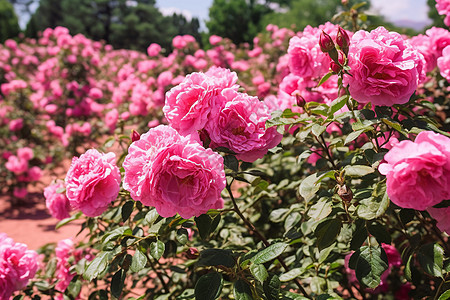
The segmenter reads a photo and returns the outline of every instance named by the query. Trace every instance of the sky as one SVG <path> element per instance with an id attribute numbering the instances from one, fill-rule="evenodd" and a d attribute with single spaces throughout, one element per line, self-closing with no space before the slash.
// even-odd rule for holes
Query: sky
<path id="1" fill-rule="evenodd" d="M 371 0 L 373 12 L 381 14 L 386 17 L 387 20 L 393 22 L 404 21 L 417 22 L 426 24 L 429 23 L 427 15 L 428 11 L 427 0 Z M 157 0 L 157 5 L 163 13 L 171 14 L 172 12 L 183 13 L 188 18 L 197 17 L 202 23 L 202 29 L 206 29 L 204 21 L 208 19 L 208 10 L 214 0 Z"/>
<path id="2" fill-rule="evenodd" d="M 425 24 L 429 23 L 427 15 L 428 9 L 427 0 L 371 0 L 373 12 L 384 15 L 388 20 L 393 22 L 404 21 L 416 22 Z M 208 18 L 208 11 L 214 0 L 156 0 L 157 6 L 164 14 L 170 15 L 175 12 L 182 13 L 188 19 L 195 17 L 199 18 L 201 25 L 201 30 L 206 30 L 205 22 Z M 23 29 L 26 25 L 27 20 L 28 22 L 28 17 L 24 16 L 20 16 L 20 24 Z"/>

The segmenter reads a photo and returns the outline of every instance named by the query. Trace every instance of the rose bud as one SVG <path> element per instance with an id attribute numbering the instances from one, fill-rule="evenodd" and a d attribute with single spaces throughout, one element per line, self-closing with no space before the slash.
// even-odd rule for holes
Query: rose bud
<path id="1" fill-rule="evenodd" d="M 339 26 L 338 28 L 338 32 L 336 36 L 336 43 L 347 56 L 349 48 L 350 43 L 350 39 L 347 33 L 343 28 Z"/>
<path id="2" fill-rule="evenodd" d="M 188 249 L 185 253 L 186 257 L 189 259 L 196 259 L 199 255 L 199 251 L 195 248 L 192 247 Z"/>
<path id="3" fill-rule="evenodd" d="M 319 39 L 319 44 L 322 52 L 327 53 L 335 49 L 335 45 L 330 35 L 329 35 L 323 31 L 322 32 Z"/>
<path id="4" fill-rule="evenodd" d="M 140 134 L 136 131 L 133 129 L 131 134 L 131 138 L 132 142 L 134 142 L 140 140 Z"/>
<path id="5" fill-rule="evenodd" d="M 330 67 L 333 72 L 337 74 L 342 70 L 342 66 L 343 66 L 345 62 L 345 58 L 344 54 L 340 49 L 338 52 L 338 60 L 339 64 L 334 61 L 331 61 L 330 63 Z"/>

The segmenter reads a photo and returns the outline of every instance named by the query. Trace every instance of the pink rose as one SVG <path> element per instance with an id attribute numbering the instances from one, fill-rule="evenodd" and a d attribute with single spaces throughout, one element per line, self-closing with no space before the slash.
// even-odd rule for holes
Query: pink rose
<path id="1" fill-rule="evenodd" d="M 17 131 L 23 128 L 23 119 L 19 118 L 20 119 L 15 119 L 10 121 L 9 124 L 9 130 L 13 131 Z"/>
<path id="2" fill-rule="evenodd" d="M 57 260 L 57 265 L 55 273 L 58 282 L 55 287 L 58 291 L 64 292 L 67 288 L 75 275 L 74 273 L 71 273 L 70 268 L 72 265 L 69 260 L 75 250 L 74 243 L 71 239 L 65 239 L 59 241 L 56 248 L 55 247 L 55 252 Z"/>
<path id="3" fill-rule="evenodd" d="M 151 43 L 147 49 L 147 54 L 150 56 L 156 56 L 160 53 L 161 49 L 161 46 L 159 44 L 153 43 L 152 44 Z"/>
<path id="4" fill-rule="evenodd" d="M 445 15 L 444 24 L 450 27 L 450 1 L 448 0 L 436 0 L 436 4 L 435 6 L 437 10 L 439 15 Z"/>
<path id="5" fill-rule="evenodd" d="M 9 299 L 14 291 L 15 291 L 25 288 L 28 283 L 28 281 L 34 277 L 38 267 L 37 259 L 38 255 L 35 251 L 29 250 L 25 244 L 21 243 L 16 243 L 4 233 L 0 233 L 0 299 Z"/>
<path id="6" fill-rule="evenodd" d="M 26 160 L 13 155 L 12 155 L 8 157 L 8 161 L 5 163 L 5 167 L 10 171 L 14 173 L 15 175 L 19 175 L 25 173 L 28 169 L 28 161 Z"/>
<path id="7" fill-rule="evenodd" d="M 44 196 L 46 200 L 46 206 L 50 212 L 52 216 L 60 220 L 70 217 L 70 213 L 71 209 L 69 201 L 64 193 L 57 193 L 58 189 L 64 188 L 64 182 L 59 181 L 47 186 L 44 190 Z"/>
<path id="8" fill-rule="evenodd" d="M 222 41 L 222 37 L 215 35 L 211 35 L 209 38 L 209 40 L 210 44 L 214 46 L 221 42 Z"/>
<path id="9" fill-rule="evenodd" d="M 437 64 L 439 68 L 440 74 L 446 79 L 450 82 L 450 45 L 443 49 L 443 55 L 437 59 Z"/>
<path id="10" fill-rule="evenodd" d="M 27 147 L 24 147 L 17 150 L 17 156 L 21 159 L 28 161 L 32 159 L 34 157 L 33 150 L 31 148 Z"/>
<path id="11" fill-rule="evenodd" d="M 115 154 L 111 152 L 103 154 L 94 149 L 90 149 L 83 154 L 78 158 L 74 157 L 65 179 L 66 187 L 66 194 L 71 206 L 75 209 L 80 209 L 86 216 L 93 217 L 101 215 L 112 201 L 116 199 L 120 188 L 121 176 L 118 168 L 115 164 Z"/>
<path id="12" fill-rule="evenodd" d="M 112 109 L 112 110 L 105 114 L 105 122 L 110 131 L 110 132 L 114 132 L 115 128 L 116 128 L 117 122 L 119 118 L 119 114 L 117 110 L 118 109 Z"/>
<path id="13" fill-rule="evenodd" d="M 236 157 L 244 161 L 251 162 L 264 156 L 268 150 L 276 146 L 282 140 L 282 135 L 277 132 L 276 127 L 271 127 L 267 129 L 265 124 L 271 117 L 268 107 L 256 97 L 252 97 L 244 93 L 239 93 L 231 89 L 225 89 L 222 93 L 224 102 L 218 114 L 207 123 L 205 128 L 208 133 L 211 140 L 210 148 L 225 147 L 236 153 Z"/>
<path id="14" fill-rule="evenodd" d="M 236 85 L 237 77 L 236 73 L 220 68 L 213 68 L 206 73 L 190 73 L 179 85 L 174 87 L 167 92 L 165 105 L 163 111 L 170 125 L 184 135 L 192 133 L 202 129 L 208 120 L 217 113 L 221 100 L 219 99 L 221 90 L 225 88 L 232 88 L 237 90 L 238 86 Z"/>
<path id="15" fill-rule="evenodd" d="M 427 210 L 431 216 L 432 217 L 437 221 L 437 227 L 443 232 L 445 232 L 450 235 L 450 207 L 440 208 L 429 207 Z"/>
<path id="16" fill-rule="evenodd" d="M 139 140 L 132 143 L 123 164 L 125 171 L 124 188 L 130 192 L 132 198 L 137 201 L 141 201 L 144 205 L 153 206 L 162 217 L 170 217 L 178 213 L 181 217 L 186 219 L 206 213 L 210 209 L 218 209 L 223 207 L 223 200 L 220 195 L 225 186 L 225 175 L 222 157 L 210 149 L 206 149 L 189 137 L 180 136 L 178 132 L 171 127 L 160 125 L 143 134 Z"/>
<path id="17" fill-rule="evenodd" d="M 420 132 L 414 142 L 408 140 L 402 141 L 394 145 L 385 156 L 386 163 L 380 164 L 379 169 L 380 173 L 387 176 L 387 193 L 392 202 L 401 207 L 419 210 L 424 210 L 441 202 L 442 201 L 450 198 L 450 139 L 442 135 L 427 131 Z"/>
<path id="18" fill-rule="evenodd" d="M 353 35 L 350 46 L 349 55 L 349 64 L 352 76 L 346 75 L 344 78 L 344 83 L 349 85 L 350 94 L 360 103 L 372 102 L 372 104 L 380 106 L 383 105 L 391 106 L 395 104 L 403 104 L 409 101 L 410 98 L 417 88 L 424 67 L 421 54 L 406 41 L 397 32 L 389 32 L 383 27 L 379 27 L 371 32 L 360 30 Z"/>

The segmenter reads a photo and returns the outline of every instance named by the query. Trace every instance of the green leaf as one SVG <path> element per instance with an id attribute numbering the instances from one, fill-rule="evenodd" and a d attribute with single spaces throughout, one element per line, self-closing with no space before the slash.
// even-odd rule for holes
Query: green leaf
<path id="1" fill-rule="evenodd" d="M 138 272 L 143 269 L 144 269 L 147 263 L 147 258 L 145 254 L 143 253 L 138 249 L 137 248 L 133 256 L 132 261 L 130 268 L 132 272 Z"/>
<path id="2" fill-rule="evenodd" d="M 271 222 L 278 223 L 283 221 L 287 215 L 287 213 L 291 210 L 287 208 L 279 208 L 281 209 L 276 209 L 271 212 L 269 216 L 269 219 Z"/>
<path id="3" fill-rule="evenodd" d="M 165 245 L 162 241 L 158 240 L 159 241 L 153 242 L 150 245 L 150 252 L 151 256 L 157 260 L 159 260 L 163 254 L 165 250 Z"/>
<path id="4" fill-rule="evenodd" d="M 255 279 L 256 279 L 262 283 L 267 279 L 268 275 L 268 273 L 264 265 L 260 264 L 253 264 L 250 266 L 250 270 Z"/>
<path id="5" fill-rule="evenodd" d="M 185 245 L 187 243 L 188 239 L 188 232 L 185 228 L 181 228 L 177 230 L 177 234 L 176 238 L 179 243 L 180 241 L 180 244 Z"/>
<path id="6" fill-rule="evenodd" d="M 293 293 L 294 292 L 283 291 L 283 295 L 281 299 L 282 300 L 309 300 L 309 298 L 307 298 L 301 295 Z"/>
<path id="7" fill-rule="evenodd" d="M 224 266 L 230 268 L 234 267 L 235 263 L 235 258 L 234 260 L 233 254 L 231 250 L 219 249 L 206 249 L 200 252 L 200 256 L 197 263 L 200 266 Z"/>
<path id="8" fill-rule="evenodd" d="M 77 298 L 81 291 L 81 287 L 82 285 L 78 275 L 77 275 L 70 281 L 69 285 L 66 290 L 67 290 L 67 293 L 75 299 Z"/>
<path id="9" fill-rule="evenodd" d="M 108 257 L 110 253 L 111 252 L 101 252 L 97 254 L 97 255 L 89 264 L 86 269 L 83 275 L 83 276 L 86 280 L 91 281 L 95 278 L 106 269 L 108 262 Z"/>
<path id="10" fill-rule="evenodd" d="M 115 142 L 115 138 L 114 137 L 110 137 L 105 141 L 104 146 L 105 148 L 109 148 L 112 147 Z"/>
<path id="11" fill-rule="evenodd" d="M 281 275 L 279 278 L 281 282 L 286 282 L 296 278 L 301 275 L 305 272 L 305 269 L 303 268 L 295 268 Z"/>
<path id="12" fill-rule="evenodd" d="M 213 300 L 218 298 L 220 296 L 223 285 L 223 279 L 221 274 L 217 272 L 211 272 L 200 277 L 197 282 L 195 286 L 195 299 Z"/>
<path id="13" fill-rule="evenodd" d="M 309 211 L 308 211 L 307 215 L 317 221 L 319 221 L 327 217 L 332 211 L 332 204 L 331 199 L 325 198 L 321 198 L 317 203 L 310 207 Z"/>
<path id="14" fill-rule="evenodd" d="M 247 282 L 241 279 L 240 279 L 233 283 L 233 292 L 235 300 L 253 300 L 252 293 L 251 289 Z"/>
<path id="15" fill-rule="evenodd" d="M 265 294 L 267 298 L 267 300 L 278 300 L 279 298 L 280 291 L 281 287 L 281 283 L 279 277 L 276 275 L 271 275 L 270 278 L 263 283 L 263 289 Z"/>
<path id="16" fill-rule="evenodd" d="M 411 268 L 413 261 L 413 255 L 410 255 L 405 266 L 405 276 L 408 281 L 412 281 L 412 273 Z"/>
<path id="17" fill-rule="evenodd" d="M 361 247 L 358 258 L 357 258 L 355 270 L 356 276 L 359 282 L 370 288 L 375 288 L 379 285 L 381 280 L 381 276 L 388 267 L 388 261 L 387 256 L 385 252 L 380 245 L 375 246 L 365 246 Z"/>
<path id="18" fill-rule="evenodd" d="M 320 251 L 328 247 L 335 242 L 337 237 L 341 230 L 342 224 L 341 220 L 337 219 L 326 219 L 318 224 L 313 234 L 317 237 L 316 243 Z"/>
<path id="19" fill-rule="evenodd" d="M 330 71 L 322 77 L 319 82 L 317 86 L 318 87 L 328 80 L 333 74 L 333 73 L 334 72 Z"/>
<path id="20" fill-rule="evenodd" d="M 417 255 L 418 260 L 420 265 L 426 273 L 436 277 L 443 277 L 443 266 L 444 250 L 439 244 L 435 243 L 433 244 L 427 244 L 419 248 Z"/>
<path id="21" fill-rule="evenodd" d="M 124 283 L 126 276 L 126 272 L 123 272 L 122 268 L 113 275 L 111 282 L 111 294 L 115 297 L 119 299 L 122 293 L 123 287 L 124 287 Z"/>
<path id="22" fill-rule="evenodd" d="M 371 167 L 363 165 L 348 165 L 344 168 L 345 174 L 346 175 L 352 177 L 362 177 L 368 174 L 370 174 L 374 172 L 375 170 Z"/>
<path id="23" fill-rule="evenodd" d="M 439 296 L 438 300 L 446 300 L 450 299 L 450 290 L 445 291 L 443 294 L 442 294 Z"/>
<path id="24" fill-rule="evenodd" d="M 73 221 L 78 219 L 82 216 L 82 212 L 77 212 L 77 213 L 68 218 L 66 218 L 62 220 L 56 224 L 55 229 L 58 229 L 63 226 Z"/>
<path id="25" fill-rule="evenodd" d="M 156 210 L 157 209 L 152 209 L 147 213 L 145 217 L 145 221 L 147 222 L 149 226 L 153 225 L 153 224 L 157 219 L 159 216 L 159 215 Z"/>
<path id="26" fill-rule="evenodd" d="M 287 248 L 288 244 L 281 242 L 280 242 L 269 246 L 263 250 L 259 252 L 254 256 L 251 259 L 254 264 L 262 264 L 272 260 L 276 258 L 283 253 L 286 248 Z"/>
<path id="27" fill-rule="evenodd" d="M 237 159 L 234 155 L 225 155 L 224 158 L 224 165 L 228 168 L 235 172 L 238 172 L 239 167 L 239 163 Z"/>
<path id="28" fill-rule="evenodd" d="M 354 131 L 349 134 L 346 138 L 344 144 L 345 145 L 349 144 L 351 142 L 360 136 L 365 130 L 366 129 L 359 129 L 361 130 Z"/>
<path id="29" fill-rule="evenodd" d="M 354 231 L 350 245 L 350 250 L 355 250 L 359 249 L 367 238 L 368 236 L 367 230 L 365 226 L 365 221 L 361 219 L 358 219 L 355 224 L 356 226 L 356 230 Z"/>
<path id="30" fill-rule="evenodd" d="M 319 294 L 325 291 L 326 287 L 326 281 L 324 278 L 316 276 L 315 276 L 311 278 L 311 281 L 310 286 L 313 293 L 318 294 Z"/>
<path id="31" fill-rule="evenodd" d="M 127 226 L 122 226 L 124 227 L 119 227 L 106 234 L 102 237 L 102 243 L 105 244 L 122 236 L 129 229 L 131 234 L 131 231 L 129 227 Z"/>
<path id="32" fill-rule="evenodd" d="M 330 103 L 330 108 L 328 112 L 328 116 L 331 117 L 333 116 L 335 112 L 336 112 L 343 107 L 344 107 L 347 102 L 349 98 L 349 96 L 348 95 L 344 95 L 334 100 Z"/>
<path id="33" fill-rule="evenodd" d="M 331 253 L 334 248 L 335 250 L 335 242 L 328 247 L 324 249 L 319 252 L 319 257 L 318 261 L 320 264 L 324 262 L 328 257 L 330 253 Z"/>
<path id="34" fill-rule="evenodd" d="M 300 196 L 302 196 L 306 202 L 309 202 L 316 194 L 319 190 L 320 188 L 320 184 L 317 184 L 318 178 L 317 173 L 315 173 L 303 179 L 299 187 L 299 192 Z"/>
<path id="35" fill-rule="evenodd" d="M 209 236 L 211 230 L 212 220 L 210 216 L 206 214 L 203 214 L 198 217 L 195 217 L 194 219 L 196 224 L 199 231 L 200 236 L 202 240 L 206 240 Z"/>
<path id="36" fill-rule="evenodd" d="M 128 200 L 122 207 L 122 209 L 121 214 L 123 222 L 126 222 L 130 216 L 132 212 L 134 207 L 135 201 L 131 200 Z"/>
<path id="37" fill-rule="evenodd" d="M 391 244 L 391 237 L 384 226 L 381 224 L 377 222 L 371 222 L 367 228 L 370 234 L 374 236 L 380 245 L 382 243 L 388 244 Z"/>
<path id="38" fill-rule="evenodd" d="M 378 184 L 374 190 L 371 197 L 367 199 L 361 200 L 357 208 L 356 212 L 359 217 L 367 220 L 371 220 L 379 217 L 383 215 L 389 206 L 390 202 L 387 194 L 385 190 L 386 188 L 384 184 Z"/>
<path id="39" fill-rule="evenodd" d="M 326 130 L 326 126 L 320 125 L 316 123 L 312 127 L 312 132 L 316 137 L 320 137 L 321 134 Z"/>

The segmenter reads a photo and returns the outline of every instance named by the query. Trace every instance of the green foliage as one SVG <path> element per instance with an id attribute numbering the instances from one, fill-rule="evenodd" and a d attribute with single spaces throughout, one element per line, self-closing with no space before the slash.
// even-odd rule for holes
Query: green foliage
<path id="1" fill-rule="evenodd" d="M 7 0 L 0 0 L 0 43 L 2 43 L 9 38 L 13 38 L 17 37 L 20 31 L 18 20 L 13 7 Z"/>
<path id="2" fill-rule="evenodd" d="M 263 16 L 271 11 L 267 6 L 260 4 L 254 0 L 215 0 L 209 9 L 209 19 L 206 24 L 210 35 L 217 35 L 231 39 L 234 43 L 239 44 L 246 42 L 251 43 L 255 35 L 263 30 L 263 26 L 261 22 Z"/>

